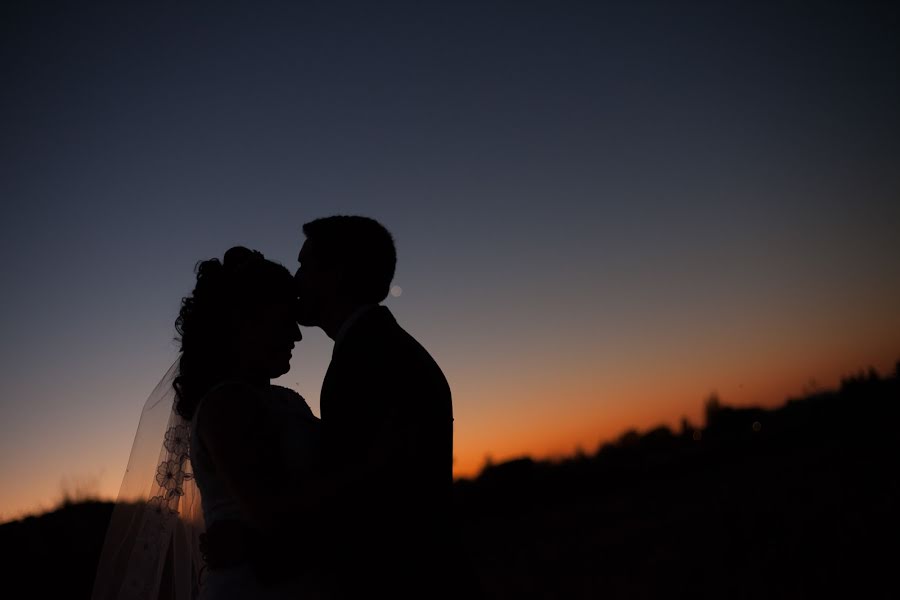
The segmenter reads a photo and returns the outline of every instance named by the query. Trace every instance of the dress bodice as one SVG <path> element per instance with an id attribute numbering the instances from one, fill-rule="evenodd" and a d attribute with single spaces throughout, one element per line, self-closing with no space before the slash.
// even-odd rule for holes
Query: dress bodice
<path id="1" fill-rule="evenodd" d="M 275 433 L 286 484 L 296 482 L 317 465 L 319 450 L 319 421 L 301 396 L 292 390 L 273 385 L 261 400 L 263 406 L 254 406 L 252 413 L 248 411 L 248 427 L 262 427 Z M 238 502 L 217 471 L 197 433 L 198 416 L 203 409 L 204 401 L 200 401 L 191 424 L 191 464 L 201 496 L 201 502 L 206 528 L 216 521 L 242 518 Z"/>

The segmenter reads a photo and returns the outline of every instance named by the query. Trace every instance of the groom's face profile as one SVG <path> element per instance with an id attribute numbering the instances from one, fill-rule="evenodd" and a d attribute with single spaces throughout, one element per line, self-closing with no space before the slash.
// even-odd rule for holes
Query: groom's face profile
<path id="1" fill-rule="evenodd" d="M 315 244 L 306 239 L 298 256 L 299 266 L 295 275 L 295 283 L 298 299 L 296 320 L 300 325 L 312 327 L 320 326 L 323 308 L 333 301 L 337 288 L 337 274 L 321 257 L 316 251 Z"/>

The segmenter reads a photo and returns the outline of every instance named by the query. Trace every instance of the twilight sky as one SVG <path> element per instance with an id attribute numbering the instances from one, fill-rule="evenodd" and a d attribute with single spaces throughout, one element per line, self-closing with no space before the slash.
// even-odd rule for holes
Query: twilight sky
<path id="1" fill-rule="evenodd" d="M 385 222 L 397 238 L 399 295 L 386 301 L 400 321 L 439 360 L 455 394 L 457 475 L 473 475 L 486 460 L 590 450 L 629 427 L 675 426 L 682 414 L 699 423 L 703 399 L 715 390 L 726 403 L 775 405 L 810 385 L 828 386 L 861 367 L 890 370 L 900 354 L 900 13 L 890 2 L 330 2 L 158 3 L 130 6 L 10 2 L 0 7 L 0 278 L 0 520 L 53 504 L 63 486 L 116 495 L 145 398 L 176 357 L 173 326 L 181 297 L 192 289 L 194 264 L 242 243 L 295 269 L 303 222 L 333 213 L 364 214 Z M 319 330 L 305 330 L 284 383 L 302 393 L 315 411 L 332 344 Z"/>

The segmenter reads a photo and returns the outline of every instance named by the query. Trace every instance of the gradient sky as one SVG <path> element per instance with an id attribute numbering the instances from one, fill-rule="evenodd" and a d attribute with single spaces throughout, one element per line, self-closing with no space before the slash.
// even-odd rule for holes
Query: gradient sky
<path id="1" fill-rule="evenodd" d="M 194 264 L 239 243 L 256 248 L 294 270 L 304 221 L 335 213 L 365 214 L 383 221 L 395 234 L 400 258 L 395 282 L 403 292 L 386 303 L 441 364 L 455 393 L 457 475 L 473 475 L 486 460 L 591 450 L 631 426 L 675 425 L 683 414 L 699 423 L 703 400 L 715 390 L 725 403 L 774 405 L 812 385 L 828 386 L 863 366 L 888 371 L 900 357 L 900 24 L 896 3 L 838 2 L 513 2 L 316 2 L 236 4 L 148 3 L 141 7 L 13 2 L 0 7 L 0 199 L 0 277 L 0 520 L 53 504 L 65 486 L 116 495 L 144 400 L 176 356 L 173 325 L 181 298 L 192 288 Z M 307 330 L 283 383 L 302 393 L 316 412 L 331 345 L 322 332 Z"/>

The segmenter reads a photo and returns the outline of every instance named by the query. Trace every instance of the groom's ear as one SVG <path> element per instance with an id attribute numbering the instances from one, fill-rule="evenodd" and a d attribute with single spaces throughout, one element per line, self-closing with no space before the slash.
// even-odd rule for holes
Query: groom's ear
<path id="1" fill-rule="evenodd" d="M 334 270 L 332 283 L 337 294 L 344 298 L 349 299 L 353 298 L 356 294 L 356 279 L 350 269 L 345 267 L 341 268 L 339 267 Z"/>

